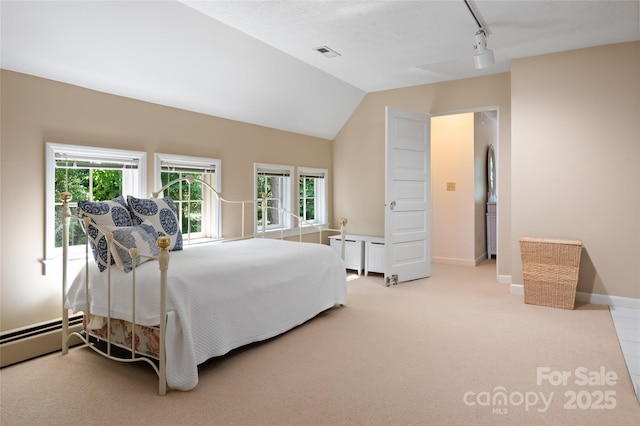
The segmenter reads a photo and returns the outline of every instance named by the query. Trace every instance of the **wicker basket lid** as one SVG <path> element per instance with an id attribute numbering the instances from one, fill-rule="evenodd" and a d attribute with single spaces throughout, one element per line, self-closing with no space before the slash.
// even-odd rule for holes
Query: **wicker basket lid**
<path id="1" fill-rule="evenodd" d="M 529 237 L 522 237 L 519 242 L 538 243 L 547 243 L 558 244 L 571 245 L 582 246 L 582 241 L 580 240 L 561 239 L 555 238 L 551 238 Z"/>

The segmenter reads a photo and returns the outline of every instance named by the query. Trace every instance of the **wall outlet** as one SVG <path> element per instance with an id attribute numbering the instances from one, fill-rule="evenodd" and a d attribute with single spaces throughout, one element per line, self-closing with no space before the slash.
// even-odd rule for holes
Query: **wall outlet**
<path id="1" fill-rule="evenodd" d="M 449 191 L 455 191 L 456 189 L 456 183 L 454 182 L 447 182 L 446 185 L 446 190 Z"/>

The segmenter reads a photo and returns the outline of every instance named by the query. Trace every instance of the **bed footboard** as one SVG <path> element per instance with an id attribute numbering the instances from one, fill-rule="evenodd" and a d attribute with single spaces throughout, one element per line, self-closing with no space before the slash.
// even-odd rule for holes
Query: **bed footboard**
<path id="1" fill-rule="evenodd" d="M 69 329 L 69 311 L 65 304 L 68 290 L 69 230 L 70 220 L 79 218 L 72 216 L 69 204 L 72 198 L 71 193 L 64 192 L 59 195 L 62 202 L 61 220 L 62 224 L 62 345 L 62 356 L 69 353 L 69 341 L 72 336 L 77 337 L 83 343 L 81 347 L 88 347 L 101 355 L 113 360 L 121 362 L 146 362 L 154 369 L 159 378 L 159 395 L 165 395 L 167 391 L 165 342 L 166 336 L 166 299 L 167 273 L 170 256 L 168 250 L 171 238 L 164 236 L 159 237 L 157 241 L 159 252 L 157 257 L 160 273 L 160 319 L 158 341 L 158 360 L 157 364 L 148 356 L 138 354 L 135 347 L 136 341 L 135 332 L 136 328 L 135 319 L 135 273 L 137 253 L 136 249 L 128 249 L 132 259 L 133 305 L 131 317 L 134 321 L 131 323 L 133 334 L 131 339 L 131 347 L 127 348 L 128 356 L 112 356 L 112 349 L 118 345 L 111 339 L 111 312 L 106 318 L 106 336 L 102 338 L 91 334 L 86 328 L 90 311 L 88 303 L 84 311 L 83 331 L 71 333 Z M 85 248 L 85 294 L 89 295 L 89 242 L 87 241 Z M 113 240 L 110 232 L 104 232 L 97 226 L 100 231 L 105 233 L 109 246 L 118 245 L 124 248 L 121 244 Z M 110 287 L 111 250 L 109 250 L 108 266 L 106 272 L 108 276 L 108 294 L 112 293 Z M 85 230 L 89 225 L 90 219 L 85 218 Z"/>

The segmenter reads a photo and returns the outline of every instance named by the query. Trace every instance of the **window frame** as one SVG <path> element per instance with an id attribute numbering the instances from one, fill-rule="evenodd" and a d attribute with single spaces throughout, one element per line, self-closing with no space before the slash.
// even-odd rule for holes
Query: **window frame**
<path id="1" fill-rule="evenodd" d="M 292 212 L 296 212 L 293 208 L 295 196 L 292 196 L 294 186 L 292 182 L 295 176 L 295 166 L 263 163 L 254 163 L 254 173 L 253 182 L 254 200 L 257 200 L 254 204 L 254 232 L 257 234 L 262 233 L 262 225 L 258 226 L 258 210 L 261 205 L 262 195 L 258 193 L 257 181 L 259 173 L 263 170 L 275 172 L 280 171 L 285 171 L 289 173 L 285 182 L 285 187 L 282 192 L 285 197 L 281 200 L 283 209 Z M 278 231 L 282 229 L 287 230 L 293 229 L 293 221 L 291 216 L 287 214 L 283 216 L 284 224 L 265 226 L 265 232 L 269 232 Z"/>
<path id="2" fill-rule="evenodd" d="M 123 175 L 122 195 L 126 198 L 127 194 L 142 198 L 146 190 L 147 168 L 147 152 L 89 146 L 64 144 L 45 142 L 46 153 L 45 172 L 45 212 L 44 261 L 53 260 L 62 255 L 62 247 L 55 247 L 55 203 L 59 202 L 58 194 L 54 194 L 55 188 L 55 169 L 56 155 L 65 155 L 81 157 L 87 157 L 115 161 L 124 161 L 137 160 L 137 174 L 126 181 Z M 78 257 L 84 253 L 84 246 L 69 246 L 69 254 L 73 257 Z M 80 200 L 71 200 L 75 203 Z"/>
<path id="3" fill-rule="evenodd" d="M 193 156 L 159 153 L 155 153 L 154 159 L 155 159 L 154 169 L 155 173 L 155 186 L 156 190 L 160 190 L 163 186 L 161 177 L 162 169 L 162 162 L 169 162 L 178 163 L 185 166 L 200 167 L 206 164 L 212 164 L 215 170 L 211 182 L 206 182 L 221 194 L 221 159 Z M 203 188 L 203 197 L 202 216 L 210 218 L 207 222 L 203 221 L 202 226 L 204 231 L 191 236 L 192 239 L 197 240 L 222 239 L 222 227 L 221 202 L 211 192 L 208 188 Z M 164 196 L 159 193 L 158 197 Z"/>
<path id="4" fill-rule="evenodd" d="M 321 188 L 315 187 L 315 197 L 314 195 L 315 204 L 314 208 L 316 217 L 315 221 L 308 221 L 301 226 L 323 226 L 328 224 L 328 169 L 308 167 L 297 167 L 297 181 L 300 186 L 302 177 L 306 175 L 324 175 L 321 179 Z M 299 207 L 300 201 L 299 195 L 300 189 L 298 186 L 298 191 L 296 195 L 297 199 L 297 204 Z M 320 188 L 321 192 L 319 195 L 318 193 Z M 298 214 L 301 216 L 298 209 Z"/>

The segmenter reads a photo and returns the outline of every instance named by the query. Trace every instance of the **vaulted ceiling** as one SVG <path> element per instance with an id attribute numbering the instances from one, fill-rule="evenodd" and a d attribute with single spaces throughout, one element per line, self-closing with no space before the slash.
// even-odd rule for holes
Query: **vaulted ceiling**
<path id="1" fill-rule="evenodd" d="M 636 0 L 616 0 L 562 1 L 558 0 L 510 1 L 471 0 L 383 1 L 2 1 L 0 5 L 1 29 L 0 67 L 7 69 L 127 97 L 211 115 L 332 140 L 367 93 L 508 71 L 512 59 L 620 42 L 640 40 L 640 2 Z M 469 6 L 488 33 L 488 47 L 495 52 L 496 64 L 478 71 L 472 63 L 474 35 L 479 28 Z M 326 45 L 340 54 L 330 59 L 315 49 Z"/>

